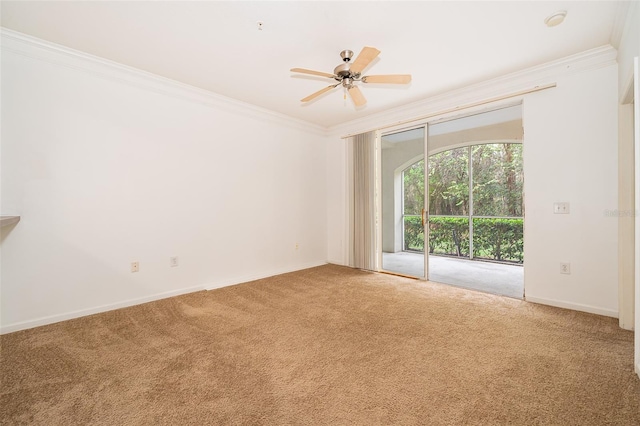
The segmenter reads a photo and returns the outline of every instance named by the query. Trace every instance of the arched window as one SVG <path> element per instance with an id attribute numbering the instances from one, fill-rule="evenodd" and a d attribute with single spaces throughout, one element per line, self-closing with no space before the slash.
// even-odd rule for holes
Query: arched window
<path id="1" fill-rule="evenodd" d="M 428 248 L 430 254 L 483 259 L 505 262 L 523 263 L 523 190 L 522 145 L 518 143 L 485 143 L 451 149 L 430 155 L 428 167 L 429 175 L 429 237 Z M 424 203 L 424 160 L 419 160 L 402 171 L 403 217 L 403 247 L 405 251 L 424 251 L 424 237 L 421 224 L 421 210 Z"/>

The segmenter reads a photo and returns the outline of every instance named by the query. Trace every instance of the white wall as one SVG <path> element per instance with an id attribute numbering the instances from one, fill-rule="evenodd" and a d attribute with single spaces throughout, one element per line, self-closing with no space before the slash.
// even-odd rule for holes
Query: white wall
<path id="1" fill-rule="evenodd" d="M 633 330 L 634 326 L 634 280 L 635 268 L 634 261 L 635 257 L 634 240 L 635 227 L 634 166 L 633 110 L 633 104 L 627 104 L 618 106 L 619 139 L 618 144 L 618 261 L 619 268 L 618 272 L 619 290 L 619 323 L 621 328 Z"/>
<path id="2" fill-rule="evenodd" d="M 634 194 L 640 182 L 634 182 L 634 170 L 633 157 L 633 147 L 634 143 L 633 128 L 634 124 L 632 103 L 634 86 L 633 76 L 634 58 L 640 57 L 640 5 L 636 2 L 629 2 L 625 23 L 618 48 L 619 78 L 619 84 L 618 88 L 620 105 L 619 125 L 620 129 L 619 141 L 620 151 L 620 211 L 634 211 L 636 203 Z M 621 255 L 619 263 L 620 277 L 619 281 L 620 295 L 620 325 L 625 328 L 635 328 L 635 357 L 636 371 L 640 376 L 640 282 L 634 278 L 640 268 L 640 256 L 635 250 L 634 237 L 638 232 L 634 225 L 634 220 L 632 216 L 620 217 L 619 230 L 620 237 L 619 250 Z M 636 95 L 635 102 L 637 106 L 638 100 Z"/>
<path id="3" fill-rule="evenodd" d="M 5 332 L 193 290 L 216 287 L 325 263 L 327 258 L 326 159 L 326 137 L 313 128 L 230 101 L 200 93 L 173 83 L 68 52 L 3 36 L 2 67 L 2 212 L 20 214 L 20 224 L 2 230 L 1 325 Z M 169 256 L 179 256 L 179 267 L 169 267 Z M 140 272 L 130 273 L 131 261 L 140 261 Z"/>
<path id="4" fill-rule="evenodd" d="M 629 2 L 627 14 L 619 45 L 618 59 L 619 67 L 619 77 L 618 86 L 620 106 L 619 111 L 619 211 L 627 213 L 634 211 L 634 200 L 633 127 L 633 105 L 631 105 L 633 88 L 633 57 L 640 55 L 640 9 L 636 2 Z M 619 220 L 619 287 L 620 326 L 627 329 L 634 329 L 634 269 L 634 216 L 629 214 L 622 214 Z"/>
<path id="5" fill-rule="evenodd" d="M 529 300 L 617 317 L 618 309 L 617 217 L 606 213 L 615 211 L 618 205 L 617 130 L 617 65 L 557 78 L 557 88 L 527 95 L 523 103 L 525 198 L 525 295 Z M 570 215 L 553 215 L 553 202 L 570 201 Z M 560 262 L 571 262 L 571 275 L 560 275 Z"/>

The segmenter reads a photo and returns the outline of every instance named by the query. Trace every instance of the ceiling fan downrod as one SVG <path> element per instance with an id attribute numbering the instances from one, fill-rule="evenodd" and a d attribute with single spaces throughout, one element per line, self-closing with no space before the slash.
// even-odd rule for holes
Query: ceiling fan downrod
<path id="1" fill-rule="evenodd" d="M 344 87 L 349 88 L 353 87 L 353 81 L 360 81 L 360 73 L 353 73 L 351 70 L 351 65 L 350 61 L 353 56 L 354 52 L 350 50 L 343 50 L 340 54 L 341 58 L 343 59 L 343 63 L 337 66 L 334 70 L 334 75 L 335 80 L 341 82 Z"/>

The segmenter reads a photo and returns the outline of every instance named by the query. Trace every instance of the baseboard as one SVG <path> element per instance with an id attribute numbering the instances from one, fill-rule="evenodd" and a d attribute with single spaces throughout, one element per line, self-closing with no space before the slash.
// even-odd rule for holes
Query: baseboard
<path id="1" fill-rule="evenodd" d="M 212 290 L 220 288 L 244 283 L 283 274 L 288 273 L 319 266 L 326 265 L 326 260 L 321 262 L 313 262 L 300 265 L 294 268 L 289 268 L 277 269 L 258 274 L 247 275 L 235 278 L 212 283 L 204 286 L 204 289 L 208 290 Z"/>
<path id="2" fill-rule="evenodd" d="M 620 317 L 619 320 L 619 324 L 620 328 L 631 331 L 633 331 L 635 327 L 634 326 L 634 322 L 630 322 L 630 323 L 624 321 L 624 319 Z"/>
<path id="3" fill-rule="evenodd" d="M 39 318 L 7 325 L 0 326 L 0 334 L 5 334 L 27 329 L 55 323 L 81 317 L 150 302 L 163 299 L 203 290 L 209 290 L 239 284 L 246 282 L 309 268 L 325 265 L 328 262 L 322 261 L 299 265 L 300 266 L 293 268 L 288 268 L 273 270 L 264 273 L 244 276 L 207 285 L 198 286 L 160 293 L 153 295 L 95 307 L 66 313 Z"/>
<path id="4" fill-rule="evenodd" d="M 541 304 L 584 312 L 606 316 L 611 317 L 618 318 L 619 314 L 618 310 L 613 310 L 575 303 L 542 298 L 533 297 L 526 295 L 525 300 L 529 302 Z"/>
<path id="5" fill-rule="evenodd" d="M 132 306 L 172 297 L 194 292 L 204 290 L 204 286 L 197 286 L 157 294 L 140 298 L 132 299 L 111 304 L 103 305 L 92 308 L 79 310 L 63 314 L 49 316 L 12 324 L 0 327 L 0 334 L 5 334 L 26 329 L 42 326 L 81 317 L 118 309 Z"/>

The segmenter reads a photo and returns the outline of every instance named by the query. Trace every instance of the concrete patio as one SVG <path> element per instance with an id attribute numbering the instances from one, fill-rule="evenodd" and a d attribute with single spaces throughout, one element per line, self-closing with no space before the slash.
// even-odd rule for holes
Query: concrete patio
<path id="1" fill-rule="evenodd" d="M 502 264 L 489 262 L 430 255 L 429 260 L 429 280 L 432 281 L 515 298 L 522 299 L 524 294 L 524 285 L 523 266 Z M 399 252 L 397 253 L 383 253 L 383 270 L 419 277 L 424 277 L 424 257 L 422 253 Z"/>

